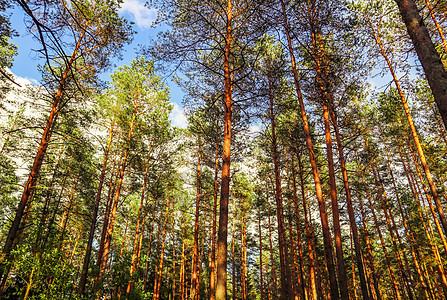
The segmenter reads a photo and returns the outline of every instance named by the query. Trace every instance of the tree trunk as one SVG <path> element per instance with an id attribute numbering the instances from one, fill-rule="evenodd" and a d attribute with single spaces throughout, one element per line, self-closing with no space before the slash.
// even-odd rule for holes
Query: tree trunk
<path id="1" fill-rule="evenodd" d="M 300 151 L 297 145 L 296 150 L 298 161 L 298 168 L 301 190 L 302 201 L 305 220 L 306 236 L 308 252 L 308 259 L 310 275 L 311 292 L 310 295 L 312 300 L 317 300 L 317 287 L 315 269 L 315 264 L 313 252 L 312 238 L 308 215 L 307 204 L 305 193 L 304 177 L 303 170 L 301 155 Z M 292 168 L 293 173 L 295 168 Z"/>
<path id="2" fill-rule="evenodd" d="M 79 295 L 84 295 L 88 274 L 88 267 L 89 265 L 96 224 L 99 206 L 100 205 L 102 189 L 106 173 L 108 157 L 113 137 L 114 125 L 114 121 L 115 117 L 113 117 L 112 122 L 110 126 L 109 132 L 109 136 L 104 156 L 102 169 L 100 174 L 99 183 L 94 206 L 92 218 L 92 222 L 90 228 L 84 259 L 79 283 L 78 292 Z"/>
<path id="3" fill-rule="evenodd" d="M 148 155 L 145 170 L 145 174 L 144 176 L 142 190 L 140 198 L 140 203 L 137 218 L 136 230 L 135 235 L 133 248 L 131 260 L 130 275 L 131 280 L 129 282 L 126 291 L 127 294 L 129 294 L 131 290 L 133 284 L 132 273 L 136 270 L 138 262 L 139 254 L 139 248 L 140 235 L 144 234 L 139 232 L 141 227 L 142 232 L 144 224 L 140 227 L 141 220 L 144 201 L 145 192 L 149 167 L 150 160 L 151 156 L 151 149 L 148 150 Z"/>
<path id="4" fill-rule="evenodd" d="M 273 255 L 272 233 L 271 226 L 271 221 L 270 216 L 271 216 L 269 200 L 267 195 L 267 202 L 266 200 L 268 211 L 268 219 L 269 235 L 270 255 L 271 266 L 272 270 L 273 284 L 273 288 L 274 298 L 276 299 L 278 293 L 277 286 L 277 277 L 275 267 L 275 263 Z"/>
<path id="5" fill-rule="evenodd" d="M 374 207 L 371 198 L 367 195 L 367 198 L 369 205 L 373 218 L 374 224 L 378 233 L 382 248 L 385 258 L 390 275 L 392 287 L 396 298 L 398 300 L 402 299 L 400 293 L 391 263 L 382 234 L 382 232 L 378 222 Z M 362 180 L 365 190 L 366 191 L 368 191 L 368 189 L 362 169 L 360 169 Z M 366 194 L 369 195 L 369 192 Z"/>
<path id="6" fill-rule="evenodd" d="M 152 222 L 151 227 L 149 240 L 148 247 L 146 254 L 146 256 L 149 260 L 151 254 L 153 233 L 154 232 L 155 214 L 157 210 L 158 199 L 156 198 L 154 202 L 154 207 L 152 213 Z M 149 271 L 150 261 L 148 260 L 146 264 L 146 266 L 143 279 L 143 290 L 146 291 L 146 287 L 148 280 L 148 275 Z"/>
<path id="7" fill-rule="evenodd" d="M 235 222 L 237 216 L 237 212 L 235 204 L 235 194 L 233 189 L 233 211 L 232 230 L 232 242 L 231 240 L 232 247 L 231 251 L 232 259 L 232 300 L 236 300 L 236 278 L 235 274 L 236 270 L 235 261 Z"/>
<path id="8" fill-rule="evenodd" d="M 216 300 L 226 300 L 227 266 L 227 244 L 228 210 L 230 175 L 231 134 L 232 112 L 232 80 L 230 64 L 230 52 L 232 44 L 232 0 L 227 0 L 226 21 L 225 51 L 224 56 L 223 68 L 225 80 L 224 101 L 225 110 L 224 117 L 224 132 L 223 155 L 221 190 L 218 238 L 217 275 Z"/>
<path id="9" fill-rule="evenodd" d="M 172 248 L 173 248 L 172 261 L 172 276 L 173 280 L 172 287 L 172 300 L 175 300 L 176 278 L 176 264 L 175 260 L 176 256 L 175 245 L 176 242 L 174 233 L 174 229 L 173 229 Z"/>
<path id="10" fill-rule="evenodd" d="M 259 247 L 260 255 L 259 253 L 260 267 L 260 289 L 261 299 L 264 299 L 264 291 L 263 284 L 264 286 L 263 279 L 263 267 L 262 248 L 262 237 L 261 222 L 261 218 L 259 215 L 258 220 Z"/>
<path id="11" fill-rule="evenodd" d="M 301 226 L 301 220 L 299 212 L 298 203 L 297 189 L 296 184 L 296 178 L 294 161 L 294 157 L 293 152 L 291 156 L 292 184 L 293 198 L 294 208 L 294 212 L 297 234 L 297 239 L 299 259 L 299 270 L 296 271 L 300 273 L 300 286 L 298 287 L 300 291 L 300 295 L 302 299 L 306 299 L 305 280 L 306 282 L 304 273 L 305 271 L 303 263 L 304 259 L 301 234 L 302 233 Z M 314 272 L 313 267 L 309 272 Z M 304 198 L 304 192 L 302 189 L 303 196 Z M 313 257 L 312 259 L 312 265 L 313 263 Z M 312 273 L 311 276 L 312 278 Z M 311 283 L 312 284 L 315 282 Z"/>
<path id="12" fill-rule="evenodd" d="M 294 296 L 294 291 L 293 287 L 290 283 L 291 278 L 290 273 L 288 260 L 285 230 L 283 215 L 282 190 L 281 185 L 281 179 L 279 163 L 279 156 L 277 150 L 277 142 L 275 128 L 274 102 L 273 95 L 272 84 L 270 75 L 268 75 L 269 96 L 270 110 L 269 108 L 272 140 L 271 145 L 274 165 L 275 185 L 275 194 L 277 218 L 279 251 L 280 261 L 281 295 L 281 300 L 292 299 Z M 267 72 L 270 72 L 269 62 L 267 62 Z"/>
<path id="13" fill-rule="evenodd" d="M 101 259 L 101 263 L 98 277 L 95 283 L 102 281 L 102 277 L 105 271 L 107 264 L 107 260 L 110 249 L 110 247 L 113 231 L 117 209 L 121 191 L 124 178 L 125 171 L 127 164 L 127 159 L 129 152 L 130 143 L 132 136 L 136 115 L 136 113 L 133 113 L 131 122 L 127 139 L 127 144 L 124 150 L 123 156 L 119 173 L 114 199 L 113 205 L 110 218 L 110 222 L 108 228 L 104 245 L 104 250 L 103 255 Z"/>
<path id="14" fill-rule="evenodd" d="M 158 273 L 155 275 L 157 276 L 155 281 L 154 288 L 153 300 L 158 300 L 160 297 L 160 289 L 162 277 L 163 264 L 164 256 L 164 250 L 165 242 L 166 230 L 169 212 L 170 202 L 169 196 L 168 195 L 167 201 L 165 217 L 163 231 L 162 242 L 161 249 L 160 260 L 158 268 Z"/>
<path id="15" fill-rule="evenodd" d="M 70 74 L 82 41 L 85 34 L 85 29 L 81 34 L 73 52 L 68 62 L 59 82 L 59 86 L 54 98 L 51 111 L 46 124 L 33 164 L 20 201 L 16 210 L 16 213 L 8 233 L 2 252 L 7 258 L 9 257 L 14 241 L 18 236 L 18 234 L 25 209 L 28 204 L 32 192 L 36 184 L 50 140 L 58 115 L 60 103 L 65 91 L 67 80 Z M 0 278 L 2 278 L 4 267 L 3 262 L 0 266 Z"/>
<path id="16" fill-rule="evenodd" d="M 291 64 L 297 96 L 299 102 L 301 115 L 306 139 L 306 143 L 309 155 L 309 159 L 311 164 L 319 210 L 323 234 L 324 250 L 326 263 L 328 270 L 329 279 L 330 283 L 331 297 L 332 300 L 338 300 L 339 296 L 337 278 L 334 262 L 333 253 L 332 240 L 329 227 L 325 201 L 323 198 L 320 177 L 314 153 L 310 130 L 300 85 L 299 78 L 292 46 L 292 42 L 290 37 L 284 1 L 281 0 L 283 19 L 283 24 L 288 42 L 288 49 L 290 56 Z"/>
<path id="17" fill-rule="evenodd" d="M 216 260 L 215 256 L 216 252 L 215 246 L 216 242 L 216 226 L 217 204 L 218 182 L 218 171 L 219 167 L 218 162 L 218 140 L 216 132 L 215 155 L 214 178 L 214 191 L 213 198 L 214 202 L 213 207 L 213 212 L 212 235 L 212 239 L 210 263 L 210 297 L 209 295 L 210 300 L 214 300 L 215 286 L 215 266 Z"/>
<path id="18" fill-rule="evenodd" d="M 193 260 L 193 264 L 191 276 L 191 291 L 190 296 L 191 300 L 195 300 L 196 296 L 199 292 L 198 269 L 198 238 L 200 211 L 200 204 L 201 182 L 201 155 L 202 157 L 201 148 L 201 141 L 199 136 L 198 144 L 199 142 L 198 149 L 198 157 L 196 179 L 197 182 L 196 187 L 196 193 L 195 214 L 194 237 Z"/>
<path id="19" fill-rule="evenodd" d="M 367 219 L 362 200 L 362 195 L 359 195 L 358 199 L 359 201 L 360 209 L 362 217 L 363 230 L 366 244 L 367 254 L 367 258 L 369 265 L 370 271 L 373 279 L 374 291 L 371 295 L 374 299 L 381 300 L 381 293 L 378 280 L 377 275 L 374 264 L 374 258 L 372 253 L 371 244 L 370 237 L 369 239 L 370 234 L 368 231 L 368 227 L 366 221 Z M 362 171 L 362 180 L 364 184 L 366 194 L 368 199 L 370 199 L 369 191 L 368 190 L 363 175 Z M 357 160 L 357 166 L 361 171 L 361 166 Z M 356 151 L 354 156 L 358 157 Z"/>
<path id="20" fill-rule="evenodd" d="M 443 120 L 445 128 L 447 126 L 447 72 L 442 63 L 440 56 L 436 50 L 428 31 L 420 15 L 417 7 L 415 1 L 411 0 L 395 0 L 399 8 L 403 20 L 405 24 L 409 35 L 412 41 L 419 59 L 420 60 L 439 111 Z M 443 230 L 447 230 L 445 226 Z"/>

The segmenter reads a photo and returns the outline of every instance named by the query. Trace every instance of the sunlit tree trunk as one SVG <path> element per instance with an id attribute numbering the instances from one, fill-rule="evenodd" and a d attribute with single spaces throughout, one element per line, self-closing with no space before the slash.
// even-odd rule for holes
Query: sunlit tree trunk
<path id="1" fill-rule="evenodd" d="M 362 219 L 364 238 L 365 238 L 366 246 L 367 259 L 369 264 L 368 265 L 373 279 L 374 293 L 370 293 L 374 299 L 381 300 L 382 298 L 378 280 L 377 273 L 375 269 L 375 265 L 370 238 L 369 239 L 370 234 L 368 230 L 366 213 L 365 212 L 361 193 L 358 198 L 359 202 Z M 370 199 L 369 191 L 368 190 L 363 175 L 362 171 L 362 182 L 364 183 L 365 191 L 367 199 Z M 362 168 L 357 160 L 357 165 L 360 170 Z M 357 157 L 357 153 L 355 150 L 355 154 Z"/>
<path id="2" fill-rule="evenodd" d="M 308 260 L 310 275 L 309 273 L 310 279 L 310 283 L 311 289 L 310 298 L 313 300 L 317 300 L 317 287 L 315 269 L 315 261 L 313 253 L 313 245 L 312 241 L 311 228 L 309 222 L 307 203 L 305 191 L 304 177 L 303 170 L 301 153 L 298 145 L 296 148 L 296 152 L 298 160 L 298 172 L 300 183 L 303 208 L 305 220 L 306 237 L 307 243 Z M 294 173 L 295 169 L 292 167 L 292 172 Z M 293 178 L 295 179 L 295 177 L 293 174 Z M 292 158 L 293 161 L 293 155 Z"/>
<path id="3" fill-rule="evenodd" d="M 193 259 L 193 263 L 191 277 L 191 289 L 190 296 L 192 300 L 195 300 L 196 296 L 199 292 L 198 267 L 198 246 L 199 248 L 198 242 L 199 220 L 200 216 L 199 215 L 200 211 L 201 175 L 201 158 L 202 154 L 200 137 L 199 137 L 197 170 L 196 175 L 196 194 L 195 213 L 194 238 Z"/>
<path id="4" fill-rule="evenodd" d="M 447 222 L 436 187 L 434 182 L 419 139 L 414 123 L 403 92 L 401 88 L 400 84 L 391 62 L 388 57 L 383 47 L 382 43 L 378 34 L 375 30 L 371 22 L 369 22 L 372 31 L 376 42 L 380 49 L 382 55 L 386 61 L 395 84 L 407 118 L 418 154 L 430 188 L 439 216 L 442 225 L 445 233 L 447 233 Z M 444 69 L 440 60 L 439 55 L 436 54 L 445 77 L 443 97 L 445 98 L 445 112 L 442 112 L 438 102 L 438 107 L 443 117 L 444 123 L 446 126 L 447 116 L 447 73 Z M 414 5 L 415 13 L 418 13 L 417 9 L 412 0 L 396 1 L 400 7 L 410 9 L 408 6 Z M 435 75 L 442 77 L 442 72 Z M 425 40 L 425 42 L 431 42 L 431 40 Z M 427 70 L 424 69 L 428 78 Z M 443 87 L 436 87 L 437 90 Z M 414 19 L 410 22 L 413 22 L 417 19 Z M 430 72 L 434 72 L 434 70 L 430 70 Z M 415 24 L 410 25 L 415 27 Z M 433 94 L 435 93 L 432 88 Z M 442 114 L 445 113 L 445 116 Z M 421 21 L 420 16 L 419 19 Z"/>
<path id="5" fill-rule="evenodd" d="M 224 73 L 224 112 L 224 132 L 223 155 L 222 176 L 221 187 L 220 208 L 217 250 L 217 273 L 216 300 L 226 300 L 227 266 L 227 244 L 228 210 L 229 195 L 230 175 L 231 134 L 232 110 L 232 80 L 230 64 L 230 51 L 232 44 L 232 0 L 227 0 L 226 19 L 226 27 L 224 53 L 223 69 Z"/>
<path id="6" fill-rule="evenodd" d="M 287 45 L 290 56 L 291 64 L 297 96 L 299 102 L 304 131 L 306 138 L 306 143 L 309 155 L 309 159 L 311 164 L 319 210 L 323 234 L 324 248 L 326 263 L 328 270 L 329 279 L 330 283 L 331 297 L 332 300 L 339 300 L 338 283 L 334 263 L 332 241 L 329 227 L 325 201 L 323 198 L 320 177 L 314 153 L 310 130 L 300 85 L 299 78 L 292 46 L 284 1 L 281 0 L 283 19 L 283 25 L 288 43 Z"/>
<path id="7" fill-rule="evenodd" d="M 170 202 L 169 195 L 167 199 L 165 218 L 164 222 L 162 239 L 160 255 L 160 259 L 158 268 L 158 272 L 156 273 L 156 277 L 154 287 L 153 300 L 158 300 L 160 297 L 160 289 L 162 277 L 163 263 L 164 259 L 164 255 L 165 239 L 169 212 Z"/>
<path id="8" fill-rule="evenodd" d="M 154 202 L 154 205 L 152 213 L 152 222 L 151 227 L 149 240 L 148 244 L 148 248 L 146 254 L 146 256 L 149 260 L 151 253 L 152 249 L 152 245 L 153 233 L 155 229 L 154 222 L 155 224 L 155 215 L 157 211 L 158 199 L 157 197 Z M 146 291 L 146 288 L 148 280 L 149 268 L 150 264 L 149 261 L 147 261 L 143 279 L 143 290 Z"/>
<path id="9" fill-rule="evenodd" d="M 216 256 L 215 258 L 216 250 L 215 248 L 216 244 L 216 226 L 217 204 L 218 182 L 219 159 L 218 154 L 219 154 L 218 147 L 218 138 L 216 132 L 215 155 L 214 178 L 214 189 L 213 198 L 214 202 L 213 207 L 212 235 L 211 245 L 210 268 L 210 297 L 209 295 L 210 300 L 214 300 L 215 286 L 215 268 Z"/>
<path id="10" fill-rule="evenodd" d="M 173 251 L 172 258 L 172 281 L 173 279 L 172 286 L 172 299 L 175 300 L 175 295 L 176 295 L 175 291 L 176 287 L 176 255 L 175 246 L 176 242 L 174 233 L 174 229 L 173 231 L 172 246 Z"/>
<path id="11" fill-rule="evenodd" d="M 262 237 L 261 218 L 259 213 L 258 221 L 258 225 L 259 243 L 259 248 L 260 254 L 259 252 L 259 257 L 260 265 L 259 263 L 260 269 L 260 291 L 261 299 L 264 299 L 264 289 L 263 285 L 264 285 L 263 279 L 264 281 L 263 274 L 263 270 L 262 243 Z"/>
<path id="12" fill-rule="evenodd" d="M 368 192 L 367 193 L 367 198 L 373 219 L 376 230 L 379 236 L 383 252 L 386 262 L 390 276 L 392 287 L 394 292 L 394 296 L 399 300 L 402 299 L 400 293 L 399 289 L 394 272 L 392 268 L 391 261 L 389 257 L 383 237 L 381 229 L 379 225 L 375 211 L 374 206 Z M 368 187 L 363 173 L 363 171 L 360 167 L 360 172 L 362 177 L 362 181 L 366 192 L 367 191 L 368 191 Z"/>
<path id="13" fill-rule="evenodd" d="M 109 137 L 107 143 L 106 149 L 104 155 L 103 164 L 99 180 L 98 189 L 96 195 L 95 203 L 92 218 L 92 222 L 90 228 L 84 260 L 79 283 L 78 291 L 79 295 L 84 295 L 86 282 L 88 277 L 88 269 L 92 248 L 97 219 L 99 206 L 101 200 L 102 188 L 104 183 L 106 172 L 109 153 L 111 146 L 113 137 L 115 117 L 113 117 L 112 122 L 109 129 Z"/>
<path id="14" fill-rule="evenodd" d="M 294 161 L 294 157 L 293 152 L 291 156 L 292 185 L 294 209 L 294 213 L 297 233 L 297 241 L 299 260 L 299 266 L 297 271 L 299 274 L 300 282 L 300 286 L 298 287 L 300 291 L 300 295 L 302 299 L 306 299 L 306 291 L 305 287 L 306 283 L 304 272 L 305 272 L 303 261 L 304 261 L 304 257 L 302 243 L 301 232 L 302 234 L 301 223 L 301 219 L 298 206 L 298 197 L 297 193 L 295 167 Z M 314 279 L 311 279 L 311 284 L 313 285 L 315 284 Z M 310 272 L 314 272 L 314 269 L 313 265 L 311 269 L 310 267 Z M 304 198 L 304 186 L 301 191 Z M 310 277 L 315 276 L 315 275 L 310 274 Z M 313 256 L 312 258 L 312 266 L 313 264 Z M 301 173 L 300 178 L 301 180 Z"/>
<path id="15" fill-rule="evenodd" d="M 276 298 L 278 293 L 277 292 L 277 277 L 276 272 L 275 263 L 273 255 L 273 250 L 272 235 L 271 224 L 271 220 L 270 216 L 271 216 L 269 200 L 268 199 L 268 193 L 266 202 L 268 210 L 268 221 L 269 235 L 270 255 L 270 260 L 272 272 L 273 284 L 273 288 L 274 298 Z"/>
<path id="16" fill-rule="evenodd" d="M 277 149 L 277 142 L 275 124 L 273 89 L 270 75 L 267 76 L 268 84 L 270 109 L 269 109 L 272 139 L 271 140 L 271 145 L 274 165 L 275 185 L 275 194 L 277 218 L 278 234 L 280 261 L 281 294 L 281 299 L 285 300 L 294 298 L 294 289 L 291 280 L 287 251 L 287 244 L 284 225 L 281 180 L 279 161 L 279 157 Z M 269 62 L 267 62 L 267 72 L 270 72 L 269 67 Z"/>
<path id="17" fill-rule="evenodd" d="M 423 277 L 418 259 L 416 255 L 416 244 L 413 237 L 413 233 L 411 232 L 406 220 L 409 217 L 404 213 L 398 189 L 396 183 L 394 175 L 391 164 L 389 152 L 382 132 L 382 139 L 387 157 L 387 163 L 393 186 L 396 197 L 397 202 L 399 211 L 408 241 L 410 242 L 410 249 L 413 259 L 414 264 L 418 275 L 418 279 L 426 295 L 427 299 L 429 299 L 428 290 Z M 394 230 L 399 242 L 399 245 L 402 245 L 401 239 L 399 233 L 395 224 L 394 223 L 394 218 L 392 218 Z M 411 273 L 409 269 L 407 259 L 405 253 L 403 253 L 406 263 L 408 272 L 411 279 Z M 391 209 L 389 209 L 391 218 L 392 216 Z"/>
<path id="18" fill-rule="evenodd" d="M 130 273 L 131 280 L 129 281 L 126 292 L 128 295 L 130 292 L 133 284 L 132 273 L 136 270 L 139 256 L 139 247 L 140 235 L 142 235 L 142 231 L 140 234 L 140 226 L 143 231 L 144 223 L 141 227 L 141 221 L 144 202 L 146 185 L 147 183 L 147 178 L 149 171 L 149 166 L 151 155 L 151 149 L 149 149 L 148 154 L 145 170 L 142 189 L 140 199 L 140 203 L 137 218 L 136 229 L 132 254 L 131 260 Z"/>
<path id="19" fill-rule="evenodd" d="M 132 136 L 135 123 L 136 113 L 133 113 L 132 118 L 130 125 L 125 148 L 123 154 L 117 182 L 117 185 L 110 217 L 104 245 L 104 249 L 102 257 L 100 261 L 101 263 L 98 277 L 95 280 L 95 285 L 101 282 L 104 273 L 107 265 L 107 260 L 110 249 L 110 247 L 115 221 L 117 209 L 123 182 L 124 178 L 125 171 L 127 164 L 127 159 L 129 152 L 130 143 Z"/>
<path id="20" fill-rule="evenodd" d="M 24 190 L 16 210 L 14 218 L 12 222 L 4 245 L 1 252 L 8 258 L 12 249 L 14 241 L 18 236 L 22 219 L 26 208 L 30 200 L 31 194 L 36 185 L 36 184 L 47 150 L 60 107 L 61 100 L 65 93 L 67 81 L 71 73 L 85 34 L 85 29 L 79 37 L 72 54 L 70 58 L 67 62 L 65 70 L 62 72 L 57 91 L 54 96 L 51 111 L 46 123 L 38 149 L 32 165 L 28 179 L 25 185 Z M 4 266 L 3 262 L 0 266 L 0 278 L 3 278 Z"/>
<path id="21" fill-rule="evenodd" d="M 389 205 L 384 187 L 377 171 L 373 165 L 371 171 L 372 172 L 378 191 L 381 206 L 384 212 L 385 217 L 388 230 L 393 245 L 396 258 L 402 278 L 404 282 L 405 290 L 406 288 L 408 298 L 412 300 L 413 298 L 412 288 L 410 287 L 411 283 L 404 268 L 401 258 L 400 253 L 392 227 L 389 214 L 387 210 Z"/>

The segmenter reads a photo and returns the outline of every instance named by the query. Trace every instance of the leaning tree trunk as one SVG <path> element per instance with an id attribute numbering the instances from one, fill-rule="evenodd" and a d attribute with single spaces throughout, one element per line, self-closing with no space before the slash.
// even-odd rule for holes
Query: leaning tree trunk
<path id="1" fill-rule="evenodd" d="M 407 28 L 408 33 L 412 41 L 419 59 L 420 60 L 439 111 L 443 120 L 445 127 L 447 127 L 447 72 L 444 67 L 439 54 L 436 50 L 434 44 L 431 39 L 428 31 L 419 13 L 419 11 L 414 0 L 395 0 L 399 8 L 403 20 Z"/>
<path id="2" fill-rule="evenodd" d="M 61 76 L 58 89 L 54 97 L 51 111 L 46 124 L 33 164 L 20 201 L 16 210 L 15 216 L 8 233 L 5 244 L 2 250 L 3 254 L 8 258 L 15 240 L 18 236 L 22 219 L 24 215 L 25 209 L 29 202 L 31 194 L 36 184 L 50 140 L 60 107 L 60 103 L 65 91 L 68 78 L 72 71 L 73 65 L 75 61 L 84 36 L 85 36 L 85 31 L 83 31 L 80 36 L 75 48 L 68 62 L 64 71 Z M 0 266 L 0 279 L 3 274 L 4 265 L 3 262 Z"/>

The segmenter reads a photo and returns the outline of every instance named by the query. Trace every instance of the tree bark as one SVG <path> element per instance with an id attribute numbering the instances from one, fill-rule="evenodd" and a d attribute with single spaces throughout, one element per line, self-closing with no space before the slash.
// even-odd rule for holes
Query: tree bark
<path id="1" fill-rule="evenodd" d="M 331 295 L 331 300 L 339 300 L 339 295 L 337 277 L 334 263 L 332 241 L 328 220 L 325 201 L 323 196 L 320 177 L 314 153 L 310 130 L 300 85 L 298 72 L 292 46 L 284 1 L 281 0 L 282 11 L 283 15 L 283 24 L 288 42 L 288 49 L 290 56 L 291 64 L 297 96 L 299 102 L 301 115 L 306 139 L 306 143 L 309 155 L 309 159 L 311 164 L 319 210 L 320 214 L 320 218 L 322 226 L 325 258 L 329 276 Z"/>
<path id="2" fill-rule="evenodd" d="M 170 202 L 169 195 L 167 199 L 167 200 L 165 217 L 163 229 L 162 242 L 161 249 L 159 266 L 158 267 L 158 271 L 156 275 L 156 278 L 154 286 L 153 300 L 158 300 L 160 297 L 160 289 L 162 277 L 163 264 L 164 258 L 164 251 L 165 243 L 166 229 L 168 221 Z"/>
<path id="3" fill-rule="evenodd" d="M 216 256 L 215 258 L 216 251 L 215 246 L 216 248 L 216 226 L 217 204 L 218 182 L 218 172 L 219 168 L 218 161 L 218 141 L 217 134 L 216 132 L 215 155 L 214 178 L 214 191 L 213 198 L 214 202 L 213 207 L 212 235 L 211 255 L 210 260 L 211 260 L 210 265 L 210 297 L 209 295 L 210 300 L 214 300 L 215 288 L 215 270 Z"/>
<path id="4" fill-rule="evenodd" d="M 224 117 L 224 132 L 223 155 L 221 190 L 220 205 L 219 224 L 217 249 L 218 253 L 217 262 L 217 275 L 216 296 L 216 300 L 226 300 L 227 290 L 226 292 L 227 276 L 227 240 L 229 189 L 230 181 L 230 165 L 231 143 L 232 104 L 232 80 L 230 64 L 230 52 L 232 44 L 232 0 L 227 0 L 226 19 L 226 30 L 223 68 L 224 70 L 224 104 L 225 108 Z"/>
<path id="5" fill-rule="evenodd" d="M 92 222 L 90 228 L 83 264 L 79 283 L 78 292 L 79 295 L 84 295 L 88 274 L 88 266 L 89 264 L 96 225 L 99 206 L 100 205 L 102 189 L 106 173 L 108 157 L 113 137 L 114 123 L 114 116 L 109 130 L 109 136 L 104 156 L 102 169 L 100 175 L 98 188 L 96 196 L 92 218 Z"/>
<path id="6" fill-rule="evenodd" d="M 193 259 L 193 264 L 191 276 L 191 291 L 190 296 L 191 300 L 195 300 L 195 298 L 199 291 L 198 270 L 198 238 L 200 211 L 200 204 L 201 182 L 201 155 L 202 157 L 201 148 L 201 141 L 199 136 L 198 144 L 199 142 L 198 149 L 198 157 L 196 177 L 196 192 L 195 215 L 194 236 Z"/>
<path id="7" fill-rule="evenodd" d="M 413 44 L 426 76 L 445 127 L 447 127 L 447 72 L 442 63 L 440 56 L 436 50 L 434 44 L 431 39 L 428 31 L 420 15 L 417 7 L 415 1 L 411 0 L 395 0 L 398 6 L 401 15 Z"/>
<path id="8" fill-rule="evenodd" d="M 23 217 L 25 209 L 28 204 L 32 192 L 36 184 L 50 140 L 58 115 L 60 103 L 65 91 L 66 84 L 79 50 L 86 31 L 83 30 L 77 42 L 74 50 L 68 62 L 59 82 L 59 86 L 53 101 L 51 110 L 35 157 L 27 182 L 26 182 L 22 196 L 17 208 L 15 216 L 8 233 L 2 252 L 6 257 L 9 257 L 14 241 L 18 237 L 17 233 L 19 233 L 21 221 Z M 4 264 L 0 264 L 0 278 L 2 277 L 4 269 Z"/>
<path id="9" fill-rule="evenodd" d="M 292 299 L 294 296 L 294 289 L 290 282 L 291 279 L 288 260 L 285 230 L 283 214 L 283 210 L 281 180 L 279 161 L 279 157 L 277 149 L 277 141 L 275 129 L 274 101 L 273 96 L 273 89 L 270 75 L 268 73 L 268 84 L 270 109 L 269 109 L 272 139 L 271 144 L 274 165 L 275 185 L 275 195 L 277 219 L 278 233 L 279 251 L 280 261 L 281 295 L 281 300 Z M 270 72 L 269 62 L 267 62 L 267 72 Z"/>

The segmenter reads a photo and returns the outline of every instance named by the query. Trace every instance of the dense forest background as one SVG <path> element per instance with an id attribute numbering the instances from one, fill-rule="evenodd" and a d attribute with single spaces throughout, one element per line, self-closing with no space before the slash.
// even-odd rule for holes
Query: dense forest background
<path id="1" fill-rule="evenodd" d="M 157 9 L 160 34 L 141 45 L 133 62 L 116 68 L 112 64 L 135 34 L 132 24 L 119 14 L 120 0 L 0 0 L 0 299 L 314 299 L 447 299 L 447 220 L 445 216 L 447 179 L 447 0 L 351 0 L 151 0 L 145 9 Z M 19 49 L 10 40 L 16 33 L 9 22 L 12 8 L 24 12 L 24 25 L 39 46 L 35 53 L 41 63 L 39 84 L 23 86 L 9 70 Z M 169 116 L 173 108 L 164 78 L 173 76 L 184 93 L 183 103 L 188 117 L 187 129 L 172 126 Z M 102 79 L 106 72 L 111 72 L 109 83 Z"/>

